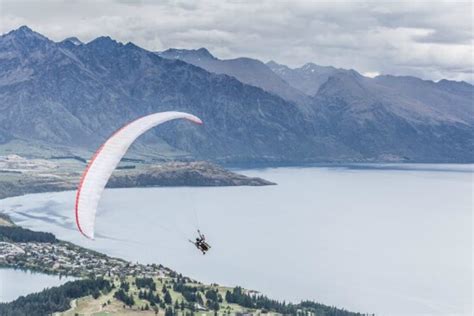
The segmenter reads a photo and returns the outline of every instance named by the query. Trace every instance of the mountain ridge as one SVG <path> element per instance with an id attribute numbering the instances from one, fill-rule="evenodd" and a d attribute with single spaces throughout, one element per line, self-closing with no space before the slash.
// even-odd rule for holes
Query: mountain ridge
<path id="1" fill-rule="evenodd" d="M 244 83 L 261 88 L 266 91 L 279 96 L 288 101 L 301 105 L 306 105 L 310 102 L 309 98 L 299 91 L 293 88 L 286 82 L 274 73 L 262 62 L 256 59 L 245 57 L 240 57 L 232 59 L 219 59 L 214 56 L 205 48 L 201 48 L 196 50 L 176 49 L 170 49 L 157 53 L 159 56 L 170 59 L 178 59 L 204 69 L 212 73 L 221 74 L 225 74 L 234 77 Z"/>
<path id="2" fill-rule="evenodd" d="M 0 141 L 6 145 L 13 140 L 28 140 L 93 150 L 117 128 L 136 117 L 159 111 L 174 110 L 188 111 L 201 117 L 207 123 L 199 128 L 180 122 L 174 122 L 150 131 L 141 138 L 135 147 L 148 148 L 154 153 L 159 148 L 167 151 L 167 156 L 180 155 L 185 152 L 196 158 L 233 163 L 252 162 L 325 162 L 381 161 L 456 162 L 473 162 L 473 139 L 474 123 L 471 119 L 472 85 L 447 81 L 431 83 L 414 78 L 409 85 L 404 78 L 383 77 L 367 78 L 354 71 L 307 64 L 306 70 L 315 73 L 321 68 L 327 79 L 323 82 L 316 82 L 317 91 L 314 96 L 306 95 L 304 102 L 289 101 L 283 97 L 257 86 L 244 83 L 226 72 L 217 74 L 177 58 L 164 58 L 159 54 L 145 50 L 132 43 L 123 44 L 104 35 L 84 44 L 76 45 L 68 41 L 54 42 L 26 27 L 0 36 Z M 190 52 L 222 64 L 207 49 L 202 48 Z M 262 62 L 257 61 L 258 67 L 265 67 L 274 77 L 278 75 Z M 417 89 L 423 89 L 427 95 L 417 95 Z M 245 70 L 247 75 L 253 75 L 251 67 Z M 238 57 L 237 62 L 252 60 Z M 167 52 L 184 53 L 182 49 Z"/>
<path id="3" fill-rule="evenodd" d="M 12 47 L 4 44 L 4 37 L 0 37 L 0 52 L 9 51 L 13 56 L 9 66 L 0 70 L 0 78 L 11 74 L 9 68 L 29 71 L 29 77 L 14 81 L 10 80 L 0 87 L 0 104 L 5 111 L 0 118 L 1 125 L 17 138 L 30 138 L 57 143 L 94 147 L 98 146 L 104 139 L 123 124 L 139 116 L 159 111 L 179 110 L 192 112 L 202 117 L 207 122 L 201 129 L 181 123 L 171 123 L 160 129 L 160 138 L 154 130 L 141 139 L 145 142 L 156 142 L 161 138 L 172 146 L 191 152 L 197 157 L 212 158 L 220 160 L 257 158 L 263 150 L 268 160 L 294 155 L 286 152 L 286 147 L 277 143 L 295 143 L 298 138 L 286 117 L 302 122 L 304 117 L 296 109 L 278 97 L 269 94 L 258 88 L 246 85 L 226 75 L 214 75 L 198 67 L 179 61 L 165 59 L 131 44 L 125 45 L 117 42 L 108 37 L 100 37 L 84 45 L 66 48 L 45 38 L 33 52 L 21 45 Z M 238 128 L 237 121 L 254 125 L 244 129 Z M 29 55 L 42 57 L 36 60 Z M 296 150 L 301 154 L 306 153 L 301 149 Z"/>

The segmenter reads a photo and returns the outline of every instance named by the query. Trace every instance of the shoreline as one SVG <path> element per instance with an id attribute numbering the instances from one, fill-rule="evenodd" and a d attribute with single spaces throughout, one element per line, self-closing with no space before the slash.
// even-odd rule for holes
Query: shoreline
<path id="1" fill-rule="evenodd" d="M 132 164 L 126 161 L 126 166 L 119 166 L 107 183 L 107 188 L 167 187 L 190 186 L 203 187 L 226 186 L 257 186 L 276 185 L 276 183 L 260 178 L 247 176 L 236 173 L 214 164 L 200 161 L 201 162 L 170 162 L 159 164 Z M 27 159 L 19 156 L 12 155 L 8 156 L 0 156 L 0 173 L 2 177 L 0 181 L 0 199 L 37 193 L 58 192 L 76 190 L 86 165 L 79 161 L 73 159 L 60 161 L 43 159 Z"/>
<path id="2" fill-rule="evenodd" d="M 182 179 L 174 184 L 173 180 L 160 178 L 160 174 L 153 176 L 148 180 L 150 184 L 141 183 L 133 183 L 134 179 L 146 174 L 147 169 L 141 169 L 140 173 L 136 173 L 131 176 L 129 175 L 135 171 L 124 169 L 119 169 L 117 173 L 112 176 L 106 188 L 108 189 L 125 188 L 181 187 L 221 187 L 244 186 L 259 186 L 276 185 L 278 184 L 261 178 L 250 177 L 237 173 L 244 170 L 257 170 L 277 168 L 329 168 L 355 170 L 407 171 L 415 171 L 458 172 L 462 173 L 467 172 L 474 173 L 474 163 L 462 163 L 388 162 L 337 162 L 333 163 L 294 163 L 282 164 L 278 163 L 235 164 L 223 164 L 222 167 L 208 163 L 203 163 L 217 167 L 212 171 L 216 171 L 227 176 L 227 180 L 220 179 L 215 181 L 190 183 L 186 184 Z M 0 163 L 0 174 L 6 174 L 22 184 L 16 186 L 10 181 L 4 181 L 0 180 L 0 200 L 4 199 L 32 194 L 51 193 L 63 192 L 76 190 L 79 177 L 77 174 L 75 179 L 71 179 L 70 174 L 59 181 L 57 177 L 53 179 L 41 179 L 45 182 L 35 182 L 35 176 L 27 178 L 24 173 L 17 171 L 7 171 L 1 168 Z M 152 168 L 157 165 L 148 164 L 147 166 Z M 193 170 L 188 168 L 186 172 Z M 450 167 L 460 167 L 458 168 L 448 168 Z"/>

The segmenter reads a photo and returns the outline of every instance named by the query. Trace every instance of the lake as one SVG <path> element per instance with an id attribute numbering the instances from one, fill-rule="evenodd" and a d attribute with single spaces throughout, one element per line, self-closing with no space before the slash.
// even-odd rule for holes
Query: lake
<path id="1" fill-rule="evenodd" d="M 71 277 L 62 277 L 20 270 L 8 269 L 0 268 L 0 302 L 9 302 L 14 300 L 20 296 L 24 296 L 31 293 L 38 292 L 46 288 L 62 285 L 68 281 L 75 280 Z"/>
<path id="2" fill-rule="evenodd" d="M 324 166 L 241 169 L 237 171 L 250 176 L 257 176 L 276 182 L 276 186 L 256 187 L 172 188 L 107 189 L 102 198 L 96 224 L 96 240 L 92 241 L 81 236 L 75 228 L 73 207 L 75 192 L 36 194 L 1 200 L 0 210 L 7 211 L 18 224 L 32 229 L 52 232 L 62 239 L 115 256 L 143 263 L 160 263 L 186 275 L 207 283 L 215 282 L 227 285 L 238 285 L 257 290 L 273 298 L 295 301 L 309 299 L 355 311 L 375 313 L 382 315 L 472 315 L 472 289 L 473 165 L 408 165 L 384 164 L 378 165 Z M 193 238 L 199 226 L 213 247 L 207 255 L 201 255 L 186 239 Z"/>

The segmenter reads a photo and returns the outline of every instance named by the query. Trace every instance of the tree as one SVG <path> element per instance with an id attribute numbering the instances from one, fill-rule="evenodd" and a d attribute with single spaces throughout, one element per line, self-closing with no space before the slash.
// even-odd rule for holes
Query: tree
<path id="1" fill-rule="evenodd" d="M 114 297 L 123 302 L 128 306 L 130 307 L 134 305 L 134 303 L 135 303 L 132 295 L 127 295 L 125 291 L 123 289 L 119 289 L 116 293 L 115 291 Z"/>
<path id="2" fill-rule="evenodd" d="M 156 284 L 152 278 L 148 278 L 144 277 L 145 278 L 136 278 L 136 282 L 137 288 L 148 288 L 153 291 L 156 291 Z"/>
<path id="3" fill-rule="evenodd" d="M 121 281 L 121 285 L 120 287 L 126 292 L 128 292 L 130 288 L 130 284 L 128 282 L 124 281 L 122 283 Z"/>
<path id="4" fill-rule="evenodd" d="M 227 289 L 225 296 L 225 300 L 229 303 L 233 303 L 234 299 L 232 293 L 228 290 Z"/>
<path id="5" fill-rule="evenodd" d="M 97 290 L 97 289 L 92 293 L 92 297 L 95 299 L 96 299 L 100 297 L 100 291 Z"/>
<path id="6" fill-rule="evenodd" d="M 165 316 L 174 316 L 174 312 L 172 308 L 170 307 L 168 307 L 165 311 Z"/>
<path id="7" fill-rule="evenodd" d="M 197 303 L 198 303 L 203 306 L 204 306 L 204 302 L 202 297 L 200 293 L 198 293 L 200 292 L 196 293 L 196 297 Z"/>
<path id="8" fill-rule="evenodd" d="M 213 289 L 210 289 L 206 291 L 205 295 L 207 299 L 215 301 L 218 301 L 218 294 L 217 290 Z"/>
<path id="9" fill-rule="evenodd" d="M 218 311 L 219 309 L 219 303 L 215 301 L 209 300 L 207 302 L 207 307 L 215 311 Z"/>
<path id="10" fill-rule="evenodd" d="M 106 280 L 98 278 L 99 279 L 89 279 L 73 281 L 68 282 L 61 286 L 57 287 L 49 288 L 37 293 L 33 293 L 26 296 L 21 296 L 17 299 L 9 303 L 0 303 L 0 315 L 48 315 L 57 312 L 61 312 L 69 309 L 71 300 L 77 298 L 94 294 L 92 293 L 111 288 L 110 282 Z"/>
<path id="11" fill-rule="evenodd" d="M 165 293 L 164 300 L 166 304 L 171 305 L 172 303 L 172 298 L 169 292 L 170 291 L 166 291 Z"/>

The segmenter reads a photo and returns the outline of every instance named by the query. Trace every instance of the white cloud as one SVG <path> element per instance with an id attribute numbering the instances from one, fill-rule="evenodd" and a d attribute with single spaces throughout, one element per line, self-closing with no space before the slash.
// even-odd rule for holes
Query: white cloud
<path id="1" fill-rule="evenodd" d="M 35 1 L 15 0 L 0 0 L 0 32 L 5 32 L 25 24 L 56 41 L 74 35 L 86 42 L 98 36 L 108 35 L 122 42 L 130 41 L 150 50 L 161 50 L 172 47 L 183 48 L 194 48 L 205 47 L 220 58 L 229 58 L 245 56 L 268 60 L 272 59 L 294 67 L 308 62 L 355 69 L 363 73 L 385 73 L 411 75 L 437 80 L 443 78 L 473 81 L 473 6 L 472 2 L 418 1 L 341 1 L 323 2 L 296 0 L 292 1 L 190 0 L 170 1 L 133 0 L 76 1 L 54 0 Z"/>
<path id="2" fill-rule="evenodd" d="M 362 74 L 367 77 L 373 78 L 378 76 L 381 75 L 380 73 L 375 71 L 373 72 L 367 71 L 369 72 L 363 72 Z"/>

